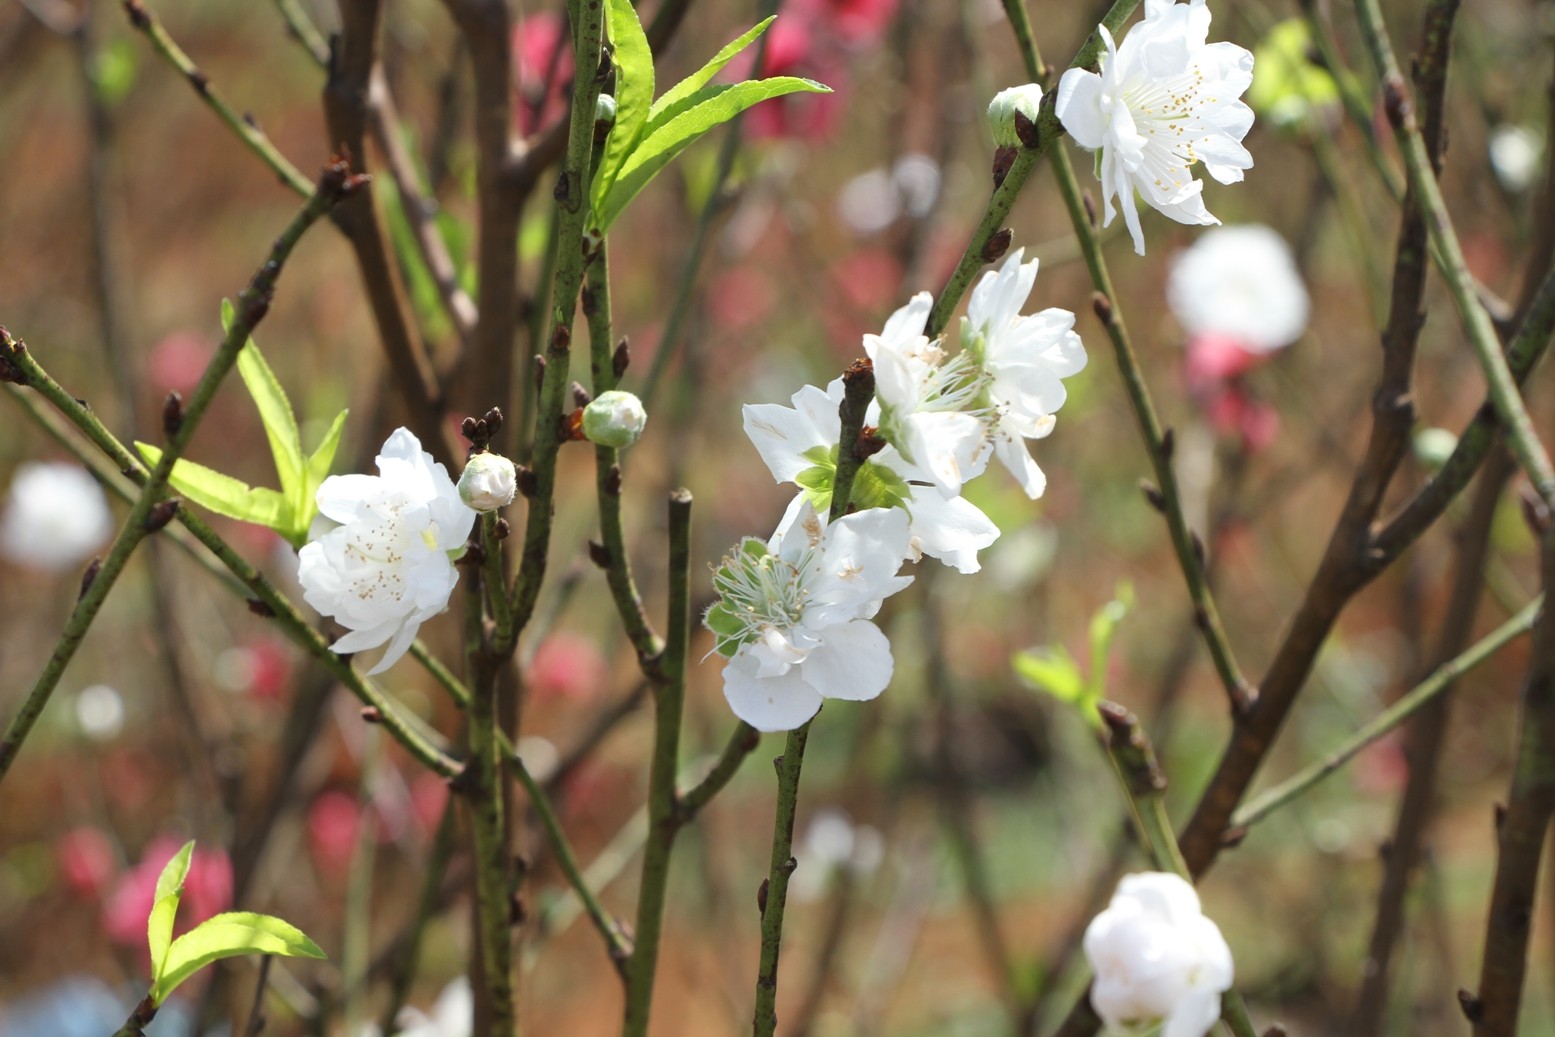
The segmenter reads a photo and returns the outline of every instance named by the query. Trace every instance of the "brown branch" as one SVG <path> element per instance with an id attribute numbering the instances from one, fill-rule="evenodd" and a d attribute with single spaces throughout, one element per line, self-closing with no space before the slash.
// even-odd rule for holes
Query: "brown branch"
<path id="1" fill-rule="evenodd" d="M 493 406 L 512 414 L 513 358 L 519 311 L 517 237 L 525 194 L 515 190 L 517 164 L 513 142 L 511 27 L 506 0 L 444 0 L 466 41 L 475 80 L 474 127 L 477 149 L 478 242 L 477 246 L 479 319 L 470 347 L 461 355 L 450 380 L 449 398 L 456 412 L 480 413 Z M 518 422 L 509 423 L 495 446 L 499 453 L 511 454 L 518 439 Z"/>
<path id="2" fill-rule="evenodd" d="M 464 452 L 443 420 L 442 394 L 424 345 L 410 317 L 404 289 L 387 247 L 385 230 L 368 192 L 362 192 L 337 208 L 333 217 L 351 242 L 393 378 L 410 411 L 410 423 L 425 445 L 444 460 L 459 458 Z M 381 0 L 350 0 L 340 5 L 342 24 L 335 43 L 323 97 L 330 146 L 365 166 L 365 130 L 369 119 L 370 89 L 376 64 L 381 22 Z"/>
<path id="3" fill-rule="evenodd" d="M 1383 503 L 1383 497 L 1407 449 L 1415 416 L 1411 380 L 1417 340 L 1424 317 L 1422 297 L 1430 260 L 1426 225 L 1411 191 L 1406 200 L 1398 239 L 1388 321 L 1382 333 L 1383 370 L 1372 403 L 1373 422 L 1366 451 L 1314 579 L 1259 688 L 1259 696 L 1252 708 L 1234 717 L 1232 739 L 1181 840 L 1182 851 L 1194 876 L 1204 873 L 1218 853 L 1233 811 L 1265 758 L 1341 611 L 1353 596 L 1380 571 L 1372 562 L 1370 527 Z M 1427 142 L 1433 155 L 1440 155 L 1440 112 L 1448 62 L 1450 31 L 1458 0 L 1433 0 L 1428 9 L 1421 51 L 1416 63 L 1416 79 Z M 1400 83 L 1388 92 L 1389 104 L 1405 104 Z"/>

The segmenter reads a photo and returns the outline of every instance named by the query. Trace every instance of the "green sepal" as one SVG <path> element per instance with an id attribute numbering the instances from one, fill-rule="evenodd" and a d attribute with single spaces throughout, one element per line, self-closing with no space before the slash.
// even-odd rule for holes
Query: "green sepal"
<path id="1" fill-rule="evenodd" d="M 150 994 L 153 1004 L 160 1005 L 184 981 L 205 965 L 221 959 L 250 954 L 258 954 L 321 959 L 327 957 L 317 945 L 297 928 L 276 917 L 248 912 L 229 912 L 213 916 L 174 941 L 167 951 L 163 967 L 156 971 Z"/>
<path id="2" fill-rule="evenodd" d="M 714 651 L 725 657 L 731 657 L 747 639 L 742 621 L 721 601 L 709 608 L 704 616 L 704 624 L 715 636 Z"/>

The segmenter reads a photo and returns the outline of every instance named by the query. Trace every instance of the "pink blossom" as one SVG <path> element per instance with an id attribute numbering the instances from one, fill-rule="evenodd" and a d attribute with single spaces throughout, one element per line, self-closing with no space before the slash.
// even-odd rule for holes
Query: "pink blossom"
<path id="1" fill-rule="evenodd" d="M 604 688 L 608 666 L 592 640 L 564 632 L 549 635 L 538 647 L 527 671 L 527 686 L 538 698 L 587 699 L 597 698 Z"/>
<path id="2" fill-rule="evenodd" d="M 315 798 L 307 813 L 307 828 L 310 851 L 321 872 L 337 876 L 344 875 L 348 869 L 361 827 L 362 813 L 355 797 L 339 790 L 324 791 Z"/>
<path id="3" fill-rule="evenodd" d="M 560 117 L 566 108 L 565 90 L 573 75 L 573 57 L 565 35 L 566 26 L 558 12 L 547 10 L 532 14 L 515 25 L 511 40 L 515 79 L 518 93 L 515 115 L 520 132 L 527 136 L 534 134 Z"/>
<path id="4" fill-rule="evenodd" d="M 835 34 L 844 43 L 858 48 L 877 44 L 897 12 L 900 0 L 795 0 L 788 9 L 788 16 L 807 20 Z"/>
<path id="5" fill-rule="evenodd" d="M 117 853 L 111 840 L 101 829 L 91 826 L 80 826 L 69 830 L 55 842 L 56 863 L 63 883 L 73 894 L 85 898 L 93 898 L 101 895 L 118 867 Z"/>
<path id="6" fill-rule="evenodd" d="M 152 347 L 149 358 L 149 373 L 153 385 L 165 391 L 189 392 L 197 384 L 214 350 L 214 344 L 193 332 L 179 331 L 168 335 Z"/>
<path id="7" fill-rule="evenodd" d="M 814 79 L 832 88 L 830 94 L 794 94 L 765 101 L 751 108 L 746 115 L 746 131 L 752 139 L 797 139 L 813 143 L 825 139 L 834 131 L 843 111 L 847 76 L 845 66 L 834 56 L 828 55 L 814 45 L 811 29 L 802 18 L 780 19 L 768 31 L 767 48 L 757 78 L 791 75 Z"/>

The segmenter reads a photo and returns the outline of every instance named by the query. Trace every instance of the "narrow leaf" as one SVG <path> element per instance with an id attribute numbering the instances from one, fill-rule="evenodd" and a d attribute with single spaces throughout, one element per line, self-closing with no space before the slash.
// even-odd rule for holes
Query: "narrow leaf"
<path id="1" fill-rule="evenodd" d="M 337 414 L 318 447 L 308 459 L 305 472 L 308 488 L 307 501 L 308 509 L 307 522 L 311 522 L 312 515 L 316 508 L 314 497 L 318 488 L 328 476 L 340 443 L 345 421 L 349 413 L 347 409 Z"/>
<path id="2" fill-rule="evenodd" d="M 1076 665 L 1061 645 L 1050 649 L 1036 649 L 1019 652 L 1012 657 L 1012 665 L 1019 676 L 1039 690 L 1043 691 L 1064 702 L 1079 702 L 1084 694 L 1085 682 Z"/>
<path id="3" fill-rule="evenodd" d="M 227 517 L 268 527 L 284 534 L 291 527 L 293 512 L 288 500 L 275 490 L 253 486 L 202 465 L 181 458 L 174 464 L 169 482 L 176 491 L 202 507 Z M 162 451 L 155 446 L 137 441 L 134 445 L 153 467 L 159 461 Z"/>
<path id="4" fill-rule="evenodd" d="M 1107 670 L 1112 645 L 1119 626 L 1128 613 L 1133 603 L 1133 587 L 1125 581 L 1116 587 L 1114 599 L 1101 607 L 1093 616 L 1089 626 L 1090 674 L 1088 685 L 1089 698 L 1098 699 L 1104 696 Z"/>
<path id="5" fill-rule="evenodd" d="M 797 92 L 830 93 L 828 87 L 810 80 L 794 77 L 776 77 L 763 80 L 705 87 L 696 93 L 687 108 L 646 134 L 634 149 L 601 204 L 596 206 L 595 220 L 600 231 L 605 231 L 626 206 L 673 158 L 708 131 L 761 101 Z"/>
<path id="6" fill-rule="evenodd" d="M 699 70 L 678 83 L 653 103 L 648 116 L 647 132 L 651 133 L 655 128 L 685 109 L 690 98 L 699 91 L 736 56 L 762 35 L 777 17 L 770 16 L 727 45 Z"/>
<path id="7" fill-rule="evenodd" d="M 631 0 L 607 0 L 605 14 L 616 69 L 615 116 L 595 178 L 593 192 L 595 206 L 606 196 L 642 136 L 653 100 L 654 78 L 653 57 L 645 34 Z"/>
<path id="8" fill-rule="evenodd" d="M 300 930 L 277 917 L 247 912 L 231 912 L 217 915 L 200 924 L 173 943 L 167 954 L 165 968 L 154 982 L 151 993 L 154 1002 L 159 1005 L 185 980 L 206 965 L 220 959 L 249 954 L 265 954 L 290 957 L 325 958 L 324 952 Z"/>
<path id="9" fill-rule="evenodd" d="M 189 869 L 195 842 L 190 840 L 165 865 L 157 880 L 152 909 L 148 918 L 148 944 L 154 981 L 162 974 L 169 949 L 174 922 L 184 883 Z"/>
<path id="10" fill-rule="evenodd" d="M 282 494 L 296 507 L 305 488 L 302 475 L 304 464 L 299 430 L 291 404 L 274 373 L 264 359 L 256 343 L 251 339 L 238 356 L 237 367 L 242 378 L 257 406 L 271 449 L 279 479 Z"/>

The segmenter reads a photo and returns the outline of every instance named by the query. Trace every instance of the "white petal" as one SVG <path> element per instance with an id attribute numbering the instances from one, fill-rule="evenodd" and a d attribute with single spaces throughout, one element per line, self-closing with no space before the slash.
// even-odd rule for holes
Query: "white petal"
<path id="1" fill-rule="evenodd" d="M 780 483 L 790 482 L 815 463 L 802 456 L 806 451 L 824 445 L 810 421 L 793 408 L 772 404 L 748 404 L 743 407 L 744 430 L 776 481 Z"/>
<path id="2" fill-rule="evenodd" d="M 1039 499 L 1045 491 L 1046 477 L 1031 457 L 1022 439 L 1004 435 L 994 437 L 994 450 L 999 459 L 1015 478 L 1030 499 Z"/>
<path id="3" fill-rule="evenodd" d="M 827 628 L 824 642 L 809 654 L 799 668 L 808 684 L 826 697 L 864 702 L 877 697 L 889 683 L 894 667 L 889 641 L 876 625 L 863 619 Z"/>
<path id="4" fill-rule="evenodd" d="M 999 529 L 986 514 L 962 497 L 947 499 L 931 488 L 926 488 L 926 492 L 915 494 L 910 502 L 912 542 L 924 552 L 965 574 L 980 571 L 977 552 L 995 542 L 1000 534 Z"/>
<path id="5" fill-rule="evenodd" d="M 822 705 L 822 696 L 802 678 L 797 668 L 781 676 L 762 678 L 755 676 L 753 666 L 743 652 L 738 652 L 724 667 L 724 695 L 735 715 L 758 730 L 766 732 L 793 730 L 814 717 Z"/>
<path id="6" fill-rule="evenodd" d="M 1179 998 L 1167 1017 L 1161 1037 L 1204 1037 L 1220 1017 L 1220 996 L 1218 992 L 1205 988 L 1193 988 Z"/>
<path id="7" fill-rule="evenodd" d="M 1081 69 L 1069 69 L 1062 75 L 1055 105 L 1055 113 L 1067 132 L 1081 146 L 1090 150 L 1098 150 L 1106 141 L 1107 123 L 1101 107 L 1103 81 L 1100 75 Z"/>

